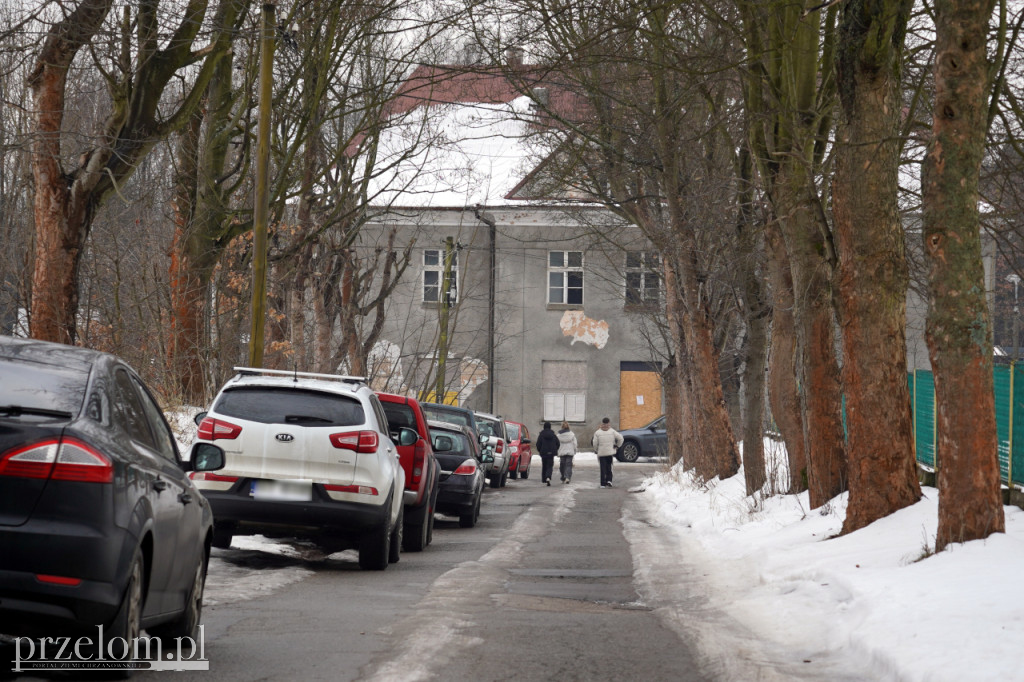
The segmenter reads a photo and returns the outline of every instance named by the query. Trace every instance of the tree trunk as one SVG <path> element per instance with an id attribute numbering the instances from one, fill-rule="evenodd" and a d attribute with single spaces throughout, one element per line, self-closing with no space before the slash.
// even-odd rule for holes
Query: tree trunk
<path id="1" fill-rule="evenodd" d="M 76 319 L 78 300 L 78 274 L 81 257 L 91 220 L 91 197 L 66 175 L 61 165 L 62 152 L 61 143 L 68 70 L 77 53 L 99 29 L 110 9 L 111 0 L 88 0 L 83 2 L 63 21 L 53 26 L 45 39 L 29 82 L 36 109 L 36 126 L 31 145 L 32 168 L 35 191 L 33 210 L 36 228 L 35 261 L 32 282 L 30 333 L 33 338 L 71 344 L 76 340 Z"/>
<path id="2" fill-rule="evenodd" d="M 759 266 L 759 232 L 754 224 L 753 205 L 753 175 L 752 160 L 748 147 L 744 144 L 738 160 L 737 177 L 739 184 L 737 195 L 739 207 L 736 229 L 738 250 L 738 273 L 743 309 L 743 316 L 747 329 L 743 375 L 744 387 L 742 417 L 743 461 L 747 495 L 753 495 L 763 489 L 767 481 L 764 453 L 763 431 L 765 376 L 769 308 Z"/>
<path id="3" fill-rule="evenodd" d="M 805 441 L 807 445 L 808 483 L 811 508 L 819 507 L 846 490 L 846 456 L 842 425 L 840 375 L 836 356 L 835 333 L 828 254 L 830 247 L 824 234 L 824 227 L 813 213 L 812 204 L 806 199 L 810 182 L 803 169 L 794 160 L 785 163 L 776 183 L 775 210 L 781 221 L 793 278 L 796 339 L 803 376 L 799 377 L 803 390 L 803 408 Z"/>
<path id="4" fill-rule="evenodd" d="M 838 304 L 844 346 L 843 385 L 845 390 L 848 443 L 849 504 L 842 532 L 850 533 L 918 501 L 921 495 L 914 462 L 911 406 L 907 381 L 905 329 L 908 268 L 904 251 L 904 236 L 897 203 L 899 150 L 901 53 L 910 4 L 897 1 L 876 3 L 852 0 L 843 6 L 837 67 L 842 114 L 838 129 L 837 162 L 833 188 L 833 207 L 839 259 L 837 272 Z"/>
<path id="5" fill-rule="evenodd" d="M 992 341 L 979 234 L 978 193 L 979 171 L 985 145 L 989 80 L 985 41 L 993 3 L 983 0 L 940 0 L 936 4 L 935 112 L 932 138 L 922 168 L 924 200 L 924 243 L 929 262 L 929 308 L 926 337 L 935 381 L 937 424 L 936 462 L 939 493 L 939 519 L 936 550 L 943 550 L 948 544 L 983 538 L 1005 529 L 997 454 L 998 445 L 994 408 Z"/>
<path id="6" fill-rule="evenodd" d="M 689 457 L 685 456 L 685 445 L 687 441 L 684 435 L 686 424 L 684 413 L 683 391 L 680 379 L 676 356 L 673 354 L 662 372 L 662 379 L 664 386 L 665 400 L 666 429 L 668 445 L 668 454 L 670 466 L 682 461 L 684 469 L 692 469 L 693 465 Z"/>
<path id="7" fill-rule="evenodd" d="M 769 375 L 769 401 L 773 418 L 786 447 L 789 466 L 789 493 L 794 494 L 807 490 L 807 466 L 805 432 L 803 428 L 801 398 L 796 378 L 797 365 L 792 274 L 779 226 L 777 221 L 771 221 L 765 227 L 766 246 L 768 254 L 768 269 L 772 297 Z"/>

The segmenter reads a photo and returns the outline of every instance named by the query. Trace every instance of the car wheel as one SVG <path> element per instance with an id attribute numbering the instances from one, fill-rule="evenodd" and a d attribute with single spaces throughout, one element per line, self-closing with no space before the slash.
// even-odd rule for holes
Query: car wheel
<path id="1" fill-rule="evenodd" d="M 207 559 L 204 551 L 193 577 L 193 583 L 191 587 L 185 609 L 179 617 L 168 623 L 148 629 L 151 634 L 164 640 L 164 644 L 168 645 L 173 638 L 184 637 L 192 638 L 193 642 L 198 641 L 199 629 L 202 612 L 202 605 L 207 569 Z"/>
<path id="2" fill-rule="evenodd" d="M 512 480 L 516 480 L 518 475 L 516 470 L 512 470 L 510 471 L 509 471 L 508 475 Z"/>
<path id="3" fill-rule="evenodd" d="M 507 482 L 508 476 L 509 475 L 507 471 L 502 473 L 500 480 L 499 487 L 505 487 Z"/>
<path id="4" fill-rule="evenodd" d="M 520 471 L 521 478 L 526 481 L 529 477 L 529 468 L 527 468 L 527 469 L 521 472 Z"/>
<path id="5" fill-rule="evenodd" d="M 229 549 L 233 538 L 232 528 L 228 527 L 219 528 L 215 527 L 213 532 L 212 545 L 213 547 L 221 549 Z"/>
<path id="6" fill-rule="evenodd" d="M 460 515 L 459 520 L 460 527 L 465 528 L 471 528 L 475 526 L 478 520 L 481 501 L 481 496 L 478 495 L 471 511 L 467 513 Z"/>
<path id="7" fill-rule="evenodd" d="M 413 518 L 406 522 L 403 532 L 403 538 L 402 549 L 406 551 L 412 551 L 416 552 L 421 551 L 426 547 L 429 542 L 429 521 L 428 517 L 433 517 L 429 512 L 428 505 L 425 504 L 419 509 L 412 513 Z"/>
<path id="8" fill-rule="evenodd" d="M 139 636 L 141 628 L 141 617 L 143 604 L 144 572 L 144 564 L 141 552 L 137 547 L 133 557 L 129 572 L 129 580 L 120 607 L 110 627 L 110 638 L 120 637 L 130 644 Z"/>
<path id="9" fill-rule="evenodd" d="M 360 540 L 358 564 L 363 570 L 383 570 L 387 568 L 392 534 L 389 519 L 385 518 L 381 528 L 363 535 Z"/>
<path id="10" fill-rule="evenodd" d="M 388 556 L 388 563 L 397 563 L 400 559 L 400 554 L 403 542 L 404 516 L 404 504 L 399 508 L 399 516 L 395 524 L 392 534 L 390 538 Z"/>
<path id="11" fill-rule="evenodd" d="M 488 478 L 489 484 L 492 489 L 496 489 L 500 487 L 501 481 L 501 476 L 497 474 L 491 474 Z"/>
<path id="12" fill-rule="evenodd" d="M 638 444 L 634 441 L 628 439 L 623 445 L 618 455 L 618 459 L 623 462 L 636 462 L 640 455 L 640 449 Z"/>

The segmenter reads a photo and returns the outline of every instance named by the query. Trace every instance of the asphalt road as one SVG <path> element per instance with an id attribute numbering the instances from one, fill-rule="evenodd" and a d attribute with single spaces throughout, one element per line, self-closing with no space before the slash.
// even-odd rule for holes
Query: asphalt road
<path id="1" fill-rule="evenodd" d="M 478 526 L 462 530 L 455 519 L 438 518 L 432 544 L 422 553 L 403 553 L 401 561 L 382 572 L 359 571 L 353 552 L 325 557 L 300 545 L 285 555 L 254 549 L 215 550 L 207 592 L 204 651 L 210 671 L 137 673 L 133 679 L 190 680 L 481 680 L 704 680 L 690 648 L 638 597 L 633 580 L 633 559 L 622 529 L 623 508 L 633 502 L 628 489 L 658 464 L 615 464 L 615 489 L 598 489 L 597 462 L 580 462 L 571 485 L 542 486 L 537 465 L 528 481 L 510 481 L 505 489 L 487 490 Z"/>

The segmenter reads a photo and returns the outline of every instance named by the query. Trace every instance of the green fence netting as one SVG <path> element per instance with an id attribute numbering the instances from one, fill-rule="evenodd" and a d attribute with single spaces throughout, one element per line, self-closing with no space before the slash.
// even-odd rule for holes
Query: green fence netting
<path id="1" fill-rule="evenodd" d="M 1024 486 L 1024 366 L 1010 365 L 997 365 L 994 369 L 994 388 L 998 443 L 998 456 L 1002 481 Z M 918 462 L 932 468 L 942 465 L 936 462 L 935 392 L 932 372 L 925 370 L 917 370 L 908 374 L 908 384 L 910 388 L 914 419 L 915 452 Z"/>

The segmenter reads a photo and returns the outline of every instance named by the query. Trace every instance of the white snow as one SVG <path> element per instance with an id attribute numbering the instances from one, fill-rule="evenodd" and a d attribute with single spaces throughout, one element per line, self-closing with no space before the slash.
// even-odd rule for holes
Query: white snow
<path id="1" fill-rule="evenodd" d="M 672 627 L 695 639 L 709 667 L 730 679 L 836 679 L 949 681 L 980 680 L 1024 680 L 1024 665 L 1018 660 L 1024 634 L 1024 510 L 1005 507 L 1007 531 L 984 540 L 955 545 L 933 555 L 937 524 L 937 490 L 925 486 L 922 501 L 848 535 L 839 536 L 847 504 L 846 493 L 819 509 L 808 509 L 808 494 L 777 496 L 758 501 L 746 496 L 743 474 L 699 487 L 679 466 L 648 479 L 638 489 L 638 508 L 623 521 L 633 547 L 637 579 L 645 598 Z"/>

